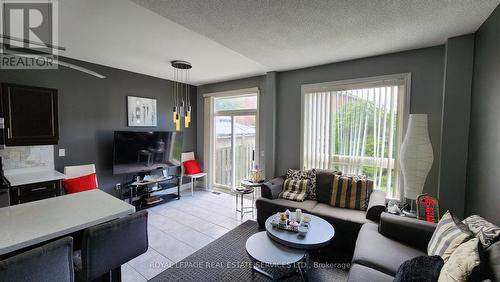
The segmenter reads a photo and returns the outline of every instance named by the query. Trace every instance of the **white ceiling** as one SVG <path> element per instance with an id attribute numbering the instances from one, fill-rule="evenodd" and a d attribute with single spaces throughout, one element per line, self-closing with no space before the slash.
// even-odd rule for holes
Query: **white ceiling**
<path id="1" fill-rule="evenodd" d="M 186 60 L 192 63 L 191 82 L 196 85 L 203 84 L 213 81 L 264 73 L 268 68 L 220 44 L 152 12 L 127 0 L 65 0 L 59 2 L 59 44 L 67 48 L 67 52 L 59 52 L 64 56 L 166 79 L 173 79 L 173 70 L 169 62 L 176 59 Z"/>
<path id="2" fill-rule="evenodd" d="M 262 74 L 268 71 L 280 71 L 442 44 L 450 37 L 474 32 L 500 2 L 500 0 L 442 0 L 426 1 L 404 0 L 357 0 L 353 1 L 329 0 L 225 0 L 126 0 L 67 0 L 59 1 L 60 17 L 60 44 L 69 50 L 62 55 L 74 58 L 172 80 L 173 72 L 168 62 L 177 58 L 192 62 L 191 82 L 197 85 Z"/>

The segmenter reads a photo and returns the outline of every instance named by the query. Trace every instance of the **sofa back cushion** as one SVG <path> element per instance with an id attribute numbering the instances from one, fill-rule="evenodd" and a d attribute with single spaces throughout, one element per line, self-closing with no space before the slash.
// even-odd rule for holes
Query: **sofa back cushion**
<path id="1" fill-rule="evenodd" d="M 316 172 L 316 200 L 320 203 L 322 203 L 329 204 L 333 181 L 335 175 L 340 175 L 343 173 L 339 171 L 327 170 L 321 170 L 317 169 Z"/>
<path id="2" fill-rule="evenodd" d="M 286 179 L 284 182 L 283 186 L 283 190 L 280 195 L 280 198 L 282 198 L 290 200 L 302 202 L 306 199 L 307 188 L 309 184 L 309 180 L 306 179 L 302 180 Z"/>
<path id="3" fill-rule="evenodd" d="M 489 263 L 488 268 L 489 266 L 490 276 L 492 281 L 500 281 L 500 241 L 498 241 L 490 246 L 486 251 L 487 259 Z"/>
<path id="4" fill-rule="evenodd" d="M 333 181 L 329 204 L 336 207 L 353 209 L 365 211 L 367 210 L 369 197 L 373 189 L 373 182 L 363 177 L 335 175 Z"/>

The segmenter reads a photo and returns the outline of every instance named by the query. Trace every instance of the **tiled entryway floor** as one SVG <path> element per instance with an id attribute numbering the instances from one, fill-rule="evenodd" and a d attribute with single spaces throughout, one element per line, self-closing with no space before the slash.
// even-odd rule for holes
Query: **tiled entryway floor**
<path id="1" fill-rule="evenodd" d="M 243 222 L 252 218 L 252 214 L 245 214 L 243 220 L 240 219 L 240 214 L 235 212 L 235 196 L 224 193 L 216 194 L 206 191 L 195 191 L 194 196 L 188 191 L 182 191 L 180 200 L 172 200 L 166 203 L 149 209 L 148 224 L 149 248 L 147 252 L 122 266 L 122 281 L 126 282 L 135 281 L 147 281 L 174 264 L 223 235 Z M 245 199 L 245 205 L 250 205 L 252 201 Z"/>

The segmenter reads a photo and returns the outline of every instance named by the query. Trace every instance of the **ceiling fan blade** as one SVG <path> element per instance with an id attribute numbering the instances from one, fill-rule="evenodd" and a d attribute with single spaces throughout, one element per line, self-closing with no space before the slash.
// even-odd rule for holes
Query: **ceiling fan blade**
<path id="1" fill-rule="evenodd" d="M 55 64 L 72 69 L 97 77 L 101 79 L 105 79 L 105 76 L 96 72 L 83 67 L 78 66 L 74 64 L 62 61 L 56 59 L 52 62 Z M 11 54 L 11 55 L 28 58 L 39 57 L 34 55 L 29 54 Z"/>
<path id="2" fill-rule="evenodd" d="M 46 47 L 50 49 L 55 49 L 63 51 L 66 51 L 66 48 L 61 46 L 58 46 L 50 44 L 46 44 L 42 42 L 37 42 L 29 40 L 16 37 L 14 37 L 7 35 L 0 34 L 0 38 L 6 39 L 8 40 L 26 43 L 43 47 Z M 5 44 L 7 43 L 2 43 Z"/>
<path id="3" fill-rule="evenodd" d="M 66 67 L 82 72 L 92 75 L 101 79 L 103 79 L 106 77 L 94 71 L 69 63 L 58 60 L 55 60 L 54 63 L 58 64 L 58 65 Z"/>

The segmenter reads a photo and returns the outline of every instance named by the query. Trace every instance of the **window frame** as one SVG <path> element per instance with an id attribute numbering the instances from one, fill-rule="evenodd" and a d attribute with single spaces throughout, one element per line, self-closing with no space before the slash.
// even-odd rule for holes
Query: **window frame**
<path id="1" fill-rule="evenodd" d="M 393 199 L 402 201 L 404 199 L 402 175 L 399 166 L 399 158 L 401 145 L 406 132 L 408 120 L 410 112 L 411 82 L 411 73 L 400 73 L 398 74 L 394 74 L 343 80 L 334 81 L 301 85 L 301 98 L 300 129 L 300 167 L 304 168 L 304 150 L 305 138 L 304 134 L 305 120 L 305 95 L 310 92 L 335 91 L 355 89 L 359 89 L 361 87 L 373 87 L 385 85 L 383 81 L 390 81 L 399 80 L 403 81 L 405 88 L 404 93 L 400 94 L 398 102 L 398 112 L 403 117 L 398 120 L 398 129 L 396 142 L 395 169 L 398 173 L 397 178 L 397 184 L 394 188 L 393 197 L 388 196 L 387 199 Z"/>
<path id="2" fill-rule="evenodd" d="M 260 166 L 261 162 L 260 153 L 260 126 L 260 88 L 256 87 L 250 87 L 252 88 L 247 88 L 216 92 L 206 93 L 202 95 L 204 102 L 204 162 L 208 174 L 208 178 L 207 180 L 211 187 L 228 188 L 228 187 L 221 185 L 215 185 L 215 172 L 214 141 L 214 134 L 215 124 L 214 124 L 216 116 L 235 116 L 256 115 L 256 126 L 255 161 Z M 257 96 L 257 109 L 251 109 L 229 110 L 219 111 L 215 111 L 215 99 L 220 98 L 244 97 L 247 96 Z M 234 134 L 234 129 L 232 131 Z"/>

